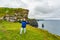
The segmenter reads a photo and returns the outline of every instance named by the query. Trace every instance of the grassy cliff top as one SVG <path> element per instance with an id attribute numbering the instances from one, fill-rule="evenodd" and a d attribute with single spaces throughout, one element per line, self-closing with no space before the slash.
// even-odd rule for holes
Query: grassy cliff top
<path id="1" fill-rule="evenodd" d="M 0 40 L 60 40 L 60 37 L 52 34 L 45 30 L 40 29 L 32 27 L 33 26 L 27 25 L 27 30 L 25 31 L 28 31 L 24 34 L 20 35 L 20 32 L 21 24 L 17 22 L 16 23 L 4 21 L 0 21 Z"/>
<path id="2" fill-rule="evenodd" d="M 15 13 L 19 13 L 23 15 L 26 14 L 28 15 L 28 11 L 30 11 L 28 9 L 18 8 L 10 8 L 4 7 L 0 7 L 0 17 L 1 17 L 7 14 L 12 15 Z M 26 12 L 25 13 L 25 11 L 26 11 Z"/>

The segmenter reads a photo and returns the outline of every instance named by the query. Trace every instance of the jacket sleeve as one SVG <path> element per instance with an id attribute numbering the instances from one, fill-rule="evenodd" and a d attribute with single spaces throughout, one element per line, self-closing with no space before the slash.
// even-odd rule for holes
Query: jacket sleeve
<path id="1" fill-rule="evenodd" d="M 28 23 L 30 22 L 26 21 L 27 24 L 30 24 Z"/>

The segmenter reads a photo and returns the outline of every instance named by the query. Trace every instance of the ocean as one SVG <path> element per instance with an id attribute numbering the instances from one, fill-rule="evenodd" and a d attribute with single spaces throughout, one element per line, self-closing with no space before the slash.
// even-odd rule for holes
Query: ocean
<path id="1" fill-rule="evenodd" d="M 44 24 L 44 29 L 47 30 L 49 30 L 47 31 L 53 34 L 60 35 L 60 20 L 45 20 L 43 21 L 37 21 L 38 23 L 38 28 L 41 28 L 42 30 L 42 24 Z"/>

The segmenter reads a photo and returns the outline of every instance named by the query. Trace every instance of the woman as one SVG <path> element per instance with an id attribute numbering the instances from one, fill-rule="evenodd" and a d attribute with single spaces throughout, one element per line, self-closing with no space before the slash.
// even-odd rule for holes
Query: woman
<path id="1" fill-rule="evenodd" d="M 21 35 L 24 29 L 24 33 L 26 33 L 26 26 L 27 22 L 25 18 L 21 19 L 21 26 L 20 33 Z"/>

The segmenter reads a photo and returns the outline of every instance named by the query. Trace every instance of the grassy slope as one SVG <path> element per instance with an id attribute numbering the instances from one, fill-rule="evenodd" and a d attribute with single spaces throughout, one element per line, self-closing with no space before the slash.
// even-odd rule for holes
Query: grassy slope
<path id="1" fill-rule="evenodd" d="M 2 22 L 0 22 L 0 40 L 60 40 L 60 37 L 58 37 L 49 33 L 48 32 L 41 29 L 35 28 L 34 28 L 31 26 L 27 25 L 27 30 L 26 34 L 22 34 L 22 35 L 19 34 L 21 26 L 22 25 L 17 22 L 17 23 L 8 22 L 4 21 Z"/>
<path id="2" fill-rule="evenodd" d="M 27 9 L 19 8 L 8 8 L 0 7 L 0 17 L 4 16 L 6 13 L 10 15 L 14 14 L 14 13 L 18 12 L 24 15 L 23 12 L 23 11 L 27 11 Z"/>

